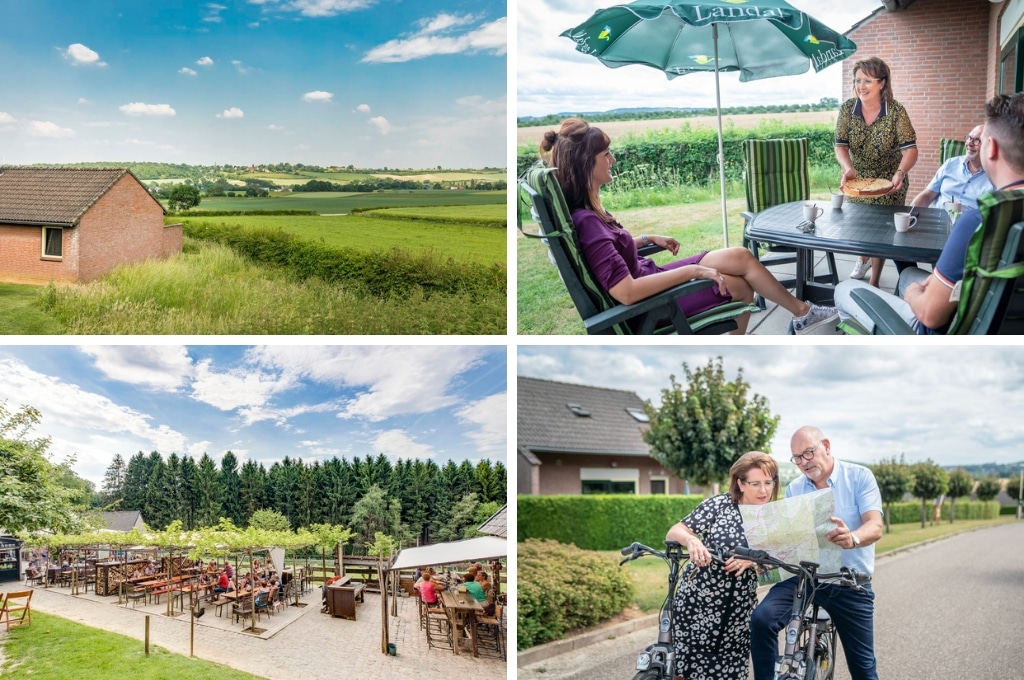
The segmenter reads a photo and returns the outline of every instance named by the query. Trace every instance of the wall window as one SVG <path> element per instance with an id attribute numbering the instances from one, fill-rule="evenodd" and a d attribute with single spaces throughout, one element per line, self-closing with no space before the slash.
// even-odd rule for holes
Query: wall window
<path id="1" fill-rule="evenodd" d="M 44 227 L 42 231 L 43 237 L 43 257 L 49 259 L 62 259 L 62 229 L 54 227 Z"/>
<path id="2" fill-rule="evenodd" d="M 1002 51 L 1000 58 L 999 81 L 999 94 L 1013 94 L 1024 90 L 1024 59 L 1021 53 L 1024 46 L 1024 27 L 1016 31 Z"/>
<path id="3" fill-rule="evenodd" d="M 669 485 L 669 481 L 667 477 L 650 477 L 650 493 L 653 495 L 663 495 L 668 494 Z"/>
<path id="4" fill-rule="evenodd" d="M 636 494 L 638 489 L 639 475 L 639 470 L 635 468 L 580 468 L 581 494 Z"/>

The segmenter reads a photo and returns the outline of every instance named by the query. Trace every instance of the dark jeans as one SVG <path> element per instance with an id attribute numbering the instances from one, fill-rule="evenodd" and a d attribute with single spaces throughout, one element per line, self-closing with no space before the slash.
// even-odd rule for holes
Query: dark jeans
<path id="1" fill-rule="evenodd" d="M 874 595 L 868 583 L 864 592 L 832 585 L 825 585 L 815 594 L 814 601 L 827 610 L 835 623 L 845 654 L 848 669 L 853 680 L 878 680 L 877 666 L 873 648 L 873 605 Z M 793 591 L 796 586 L 797 578 L 791 578 L 774 586 L 754 611 L 751 620 L 751 651 L 755 680 L 772 680 L 774 673 L 774 664 L 778 654 L 778 633 L 786 626 L 791 614 Z"/>
<path id="2" fill-rule="evenodd" d="M 916 262 L 902 261 L 898 261 L 894 260 L 895 265 L 898 273 L 902 273 L 905 269 L 918 266 Z"/>

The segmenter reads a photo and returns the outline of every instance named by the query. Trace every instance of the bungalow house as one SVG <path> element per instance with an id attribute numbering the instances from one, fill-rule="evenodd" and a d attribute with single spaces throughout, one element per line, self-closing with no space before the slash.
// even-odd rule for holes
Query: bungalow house
<path id="1" fill-rule="evenodd" d="M 120 265 L 139 263 L 152 258 L 163 258 L 182 251 L 182 228 L 180 224 L 164 226 L 163 220 L 166 210 L 128 169 L 104 169 L 0 167 L 0 281 L 44 284 L 49 281 L 86 282 L 95 280 Z"/>
<path id="2" fill-rule="evenodd" d="M 910 197 L 923 189 L 939 166 L 939 145 L 942 138 L 963 139 L 972 128 L 984 120 L 985 102 L 995 95 L 1021 92 L 1024 85 L 1024 0 L 880 0 L 878 9 L 852 27 L 846 35 L 858 45 L 856 55 L 842 62 L 844 77 L 844 98 L 852 98 L 852 67 L 858 59 L 878 56 L 890 66 L 895 97 L 906 107 L 917 134 L 919 157 L 911 176 Z"/>
<path id="3" fill-rule="evenodd" d="M 127 533 L 133 529 L 144 530 L 144 525 L 141 511 L 136 510 L 132 511 L 122 511 L 100 512 L 100 518 L 104 525 L 103 528 L 107 530 Z"/>
<path id="4" fill-rule="evenodd" d="M 688 485 L 653 459 L 642 436 L 648 422 L 643 402 L 634 392 L 570 384 L 519 376 L 517 384 L 517 493 L 541 495 L 594 493 L 679 494 L 687 492 Z"/>

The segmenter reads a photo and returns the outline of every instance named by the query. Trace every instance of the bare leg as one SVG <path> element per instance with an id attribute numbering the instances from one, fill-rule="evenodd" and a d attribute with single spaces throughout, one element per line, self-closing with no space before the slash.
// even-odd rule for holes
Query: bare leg
<path id="1" fill-rule="evenodd" d="M 881 273 L 884 266 L 885 261 L 883 258 L 871 257 L 871 272 L 869 281 L 870 285 L 877 288 L 879 285 Z"/>
<path id="2" fill-rule="evenodd" d="M 744 278 L 723 273 L 728 290 L 733 300 L 746 302 L 748 303 L 753 302 L 754 296 L 754 292 Z M 735 318 L 737 325 L 737 329 L 730 333 L 736 335 L 745 335 L 749 320 L 750 314 L 746 313 Z"/>
<path id="3" fill-rule="evenodd" d="M 702 265 L 716 269 L 723 274 L 742 278 L 750 289 L 782 307 L 796 317 L 802 316 L 810 312 L 810 305 L 794 297 L 746 248 L 734 247 L 710 252 L 700 261 Z"/>

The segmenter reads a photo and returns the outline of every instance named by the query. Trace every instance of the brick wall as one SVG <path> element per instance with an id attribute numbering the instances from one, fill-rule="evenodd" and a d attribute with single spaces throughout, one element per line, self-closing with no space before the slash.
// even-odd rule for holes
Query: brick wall
<path id="1" fill-rule="evenodd" d="M 540 468 L 540 495 L 579 494 L 581 490 L 580 468 L 611 468 L 611 463 L 615 461 L 617 470 L 631 470 L 636 468 L 639 472 L 638 493 L 642 495 L 650 494 L 650 477 L 667 477 L 669 481 L 669 494 L 682 494 L 684 490 L 684 482 L 663 468 L 652 458 L 640 456 L 614 456 L 591 454 L 566 454 L 544 453 L 535 454 L 542 464 Z M 699 493 L 700 487 L 691 486 L 692 493 Z"/>
<path id="2" fill-rule="evenodd" d="M 906 108 L 917 133 L 918 161 L 910 175 L 911 183 L 908 200 L 928 184 L 939 165 L 939 140 L 944 137 L 962 138 L 976 125 L 984 121 L 984 107 L 993 90 L 988 59 L 991 47 L 990 14 L 994 11 L 991 3 L 978 0 L 918 0 L 907 9 L 893 12 L 882 11 L 848 34 L 858 47 L 856 54 L 843 62 L 844 78 L 844 98 L 852 98 L 852 67 L 857 60 L 877 56 L 888 64 L 891 71 L 894 96 Z"/>
<path id="3" fill-rule="evenodd" d="M 75 281 L 77 277 L 76 270 L 78 241 L 76 228 L 62 229 L 62 260 L 42 259 L 42 228 L 38 226 L 8 225 L 0 225 L 0 280 L 12 283 L 47 283 L 51 281 Z"/>
<path id="4" fill-rule="evenodd" d="M 171 257 L 169 256 L 180 254 L 182 250 L 183 232 L 183 225 L 180 223 L 165 226 L 163 232 L 163 240 L 162 257 Z"/>
<path id="5" fill-rule="evenodd" d="M 125 175 L 85 213 L 77 229 L 80 233 L 79 281 L 86 282 L 95 280 L 119 265 L 140 263 L 148 259 L 164 257 L 173 245 L 173 228 L 165 235 L 162 210 L 144 187 L 130 175 Z M 180 233 L 177 242 L 177 251 L 180 252 Z M 168 236 L 172 242 L 171 246 L 164 243 Z"/>

